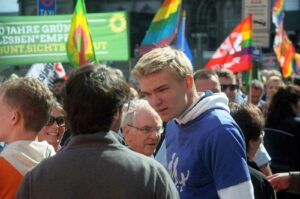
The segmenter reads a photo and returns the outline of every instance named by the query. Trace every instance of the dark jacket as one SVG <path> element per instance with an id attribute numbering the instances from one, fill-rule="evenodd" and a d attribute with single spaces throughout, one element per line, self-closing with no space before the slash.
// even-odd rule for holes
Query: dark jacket
<path id="1" fill-rule="evenodd" d="M 167 171 L 156 161 L 143 155 L 132 151 L 120 144 L 116 137 L 114 132 L 100 133 L 74 136 L 64 149 L 55 156 L 44 161 L 26 175 L 17 195 L 19 199 L 31 199 L 70 198 L 74 199 L 81 198 L 87 198 L 92 199 L 96 198 L 115 199 L 175 199 L 179 198 L 177 191 Z"/>
<path id="2" fill-rule="evenodd" d="M 275 198 L 274 191 L 271 184 L 269 182 L 265 177 L 259 170 L 258 166 L 251 160 L 247 159 L 247 163 L 249 168 L 252 184 L 253 184 L 254 192 L 255 199 L 273 199 Z"/>

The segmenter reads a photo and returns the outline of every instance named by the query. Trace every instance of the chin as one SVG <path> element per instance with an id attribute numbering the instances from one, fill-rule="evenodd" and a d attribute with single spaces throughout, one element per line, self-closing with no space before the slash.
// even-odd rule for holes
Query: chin
<path id="1" fill-rule="evenodd" d="M 160 115 L 161 119 L 165 122 L 170 121 L 168 120 L 172 119 L 172 117 L 168 115 Z"/>

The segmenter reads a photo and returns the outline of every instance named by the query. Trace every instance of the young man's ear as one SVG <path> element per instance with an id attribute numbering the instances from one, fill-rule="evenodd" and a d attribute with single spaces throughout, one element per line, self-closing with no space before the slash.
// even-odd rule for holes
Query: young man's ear
<path id="1" fill-rule="evenodd" d="M 12 125 L 16 125 L 19 121 L 20 123 L 21 117 L 21 113 L 19 111 L 15 110 L 11 113 L 10 120 Z"/>
<path id="2" fill-rule="evenodd" d="M 193 87 L 194 83 L 193 76 L 189 74 L 187 76 L 186 74 L 185 80 L 186 84 L 186 88 L 187 90 L 191 90 Z"/>

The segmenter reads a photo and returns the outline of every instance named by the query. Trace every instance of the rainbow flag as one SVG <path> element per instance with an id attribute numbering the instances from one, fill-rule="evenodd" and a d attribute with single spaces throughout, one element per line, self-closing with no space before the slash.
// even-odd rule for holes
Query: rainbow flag
<path id="1" fill-rule="evenodd" d="M 292 75 L 293 73 L 293 60 L 295 52 L 295 51 L 294 47 L 292 43 L 289 39 L 287 34 L 286 31 L 283 30 L 282 23 L 281 24 L 277 30 L 276 35 L 274 39 L 274 46 L 273 46 L 275 54 L 276 54 L 277 60 L 282 69 L 282 73 L 284 77 L 288 77 Z"/>
<path id="2" fill-rule="evenodd" d="M 224 68 L 230 70 L 234 72 L 238 72 L 250 70 L 252 67 L 252 15 L 247 16 L 230 34 L 216 51 L 211 58 L 204 68 L 211 69 L 217 69 Z"/>
<path id="3" fill-rule="evenodd" d="M 284 12 L 283 7 L 284 9 L 284 4 L 285 0 L 276 0 L 273 7 L 272 12 L 272 20 L 275 26 L 278 27 L 283 21 L 284 16 Z"/>
<path id="4" fill-rule="evenodd" d="M 177 29 L 180 12 L 180 10 L 181 0 L 164 0 L 164 1 L 162 5 L 156 14 L 150 25 L 150 26 L 144 38 L 140 47 L 139 52 L 140 56 L 148 52 L 154 48 L 160 47 L 164 47 L 170 44 L 174 39 L 176 35 L 176 29 Z"/>
<path id="5" fill-rule="evenodd" d="M 277 60 L 282 70 L 283 77 L 287 78 L 299 72 L 300 64 L 297 60 L 298 55 L 296 52 L 294 47 L 292 43 L 289 39 L 287 34 L 283 27 L 284 19 L 284 0 L 276 0 L 273 7 L 272 12 L 272 14 L 273 22 L 276 28 L 276 34 L 274 39 L 273 48 L 276 55 Z"/>
<path id="6" fill-rule="evenodd" d="M 84 0 L 77 0 L 76 6 L 72 17 L 71 25 L 69 33 L 68 40 L 66 44 L 67 55 L 69 60 L 71 64 L 75 67 L 95 61 L 97 62 L 97 61 L 90 33 L 86 15 L 86 9 L 85 7 Z"/>

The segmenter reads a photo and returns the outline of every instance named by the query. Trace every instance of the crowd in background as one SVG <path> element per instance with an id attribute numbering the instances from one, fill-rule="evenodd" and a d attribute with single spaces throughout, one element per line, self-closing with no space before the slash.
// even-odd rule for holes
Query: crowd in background
<path id="1" fill-rule="evenodd" d="M 215 71 L 204 69 L 193 71 L 191 64 L 182 52 L 166 47 L 153 50 L 143 56 L 138 62 L 132 73 L 136 81 L 127 82 L 121 71 L 102 65 L 91 64 L 83 67 L 69 77 L 67 81 L 60 79 L 54 82 L 54 88 L 52 92 L 39 81 L 31 78 L 15 77 L 0 84 L 0 147 L 2 151 L 0 155 L 0 198 L 116 198 L 202 198 L 219 198 L 224 199 L 241 198 L 246 199 L 250 198 L 265 199 L 269 198 L 288 199 L 299 198 L 300 188 L 300 90 L 299 77 L 295 77 L 290 81 L 285 81 L 278 70 L 262 70 L 262 78 L 251 80 L 248 85 L 244 84 L 239 75 L 223 68 Z"/>

